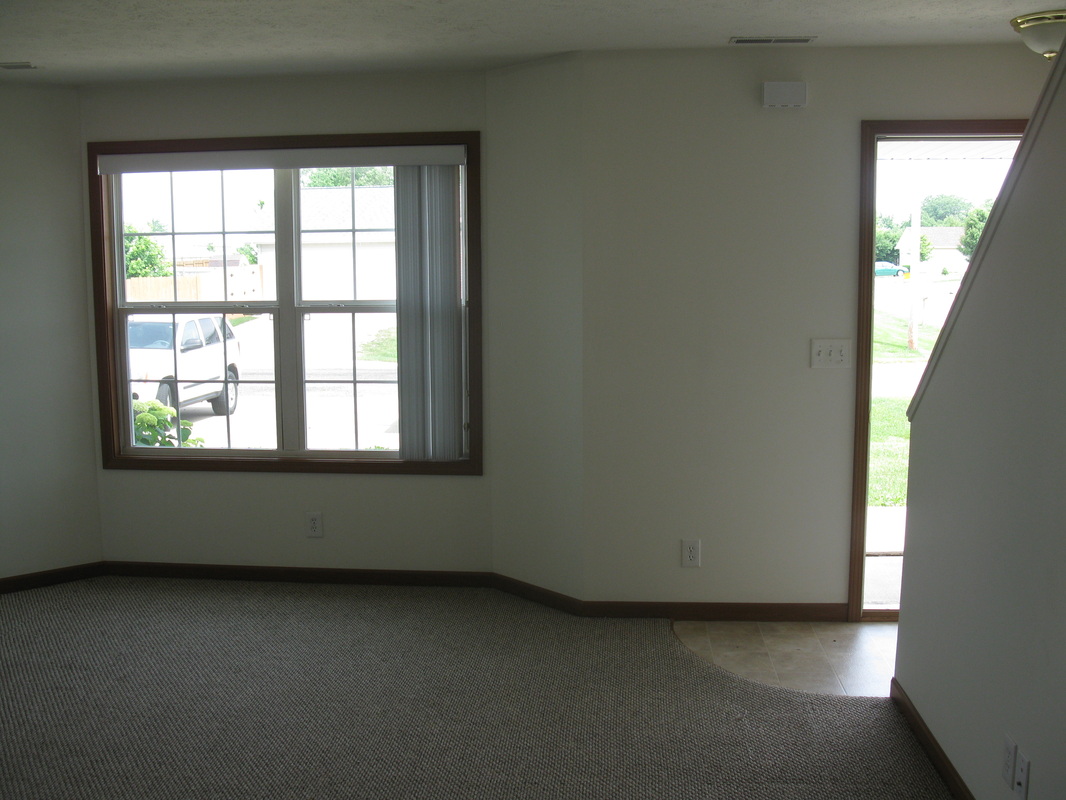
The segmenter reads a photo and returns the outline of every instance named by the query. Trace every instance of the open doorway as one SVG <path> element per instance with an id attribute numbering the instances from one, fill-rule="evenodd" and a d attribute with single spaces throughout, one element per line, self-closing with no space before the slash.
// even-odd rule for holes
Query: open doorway
<path id="1" fill-rule="evenodd" d="M 849 620 L 898 619 L 904 554 L 909 437 L 907 409 L 946 318 L 994 199 L 998 194 L 1026 124 L 1024 120 L 977 121 L 885 121 L 862 123 L 860 225 L 860 283 L 856 353 L 856 418 Z"/>

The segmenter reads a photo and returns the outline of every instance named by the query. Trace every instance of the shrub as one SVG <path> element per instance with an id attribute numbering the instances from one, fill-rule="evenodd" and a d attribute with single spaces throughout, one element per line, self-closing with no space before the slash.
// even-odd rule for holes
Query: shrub
<path id="1" fill-rule="evenodd" d="M 164 405 L 159 401 L 154 399 L 146 401 L 137 400 L 133 402 L 134 426 L 134 444 L 139 446 L 170 447 L 180 446 L 189 447 L 203 447 L 204 439 L 191 437 L 193 423 L 187 420 L 179 420 L 175 409 Z"/>

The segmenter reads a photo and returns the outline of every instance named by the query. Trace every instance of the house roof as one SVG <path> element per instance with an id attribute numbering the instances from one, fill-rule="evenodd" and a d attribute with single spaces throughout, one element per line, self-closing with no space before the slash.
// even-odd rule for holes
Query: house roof
<path id="1" fill-rule="evenodd" d="M 440 0 L 229 0 L 190 0 L 162 5 L 133 0 L 6 0 L 0 7 L 0 62 L 27 62 L 36 69 L 0 70 L 0 82 L 85 84 L 97 81 L 424 69 L 483 69 L 574 51 L 775 46 L 758 44 L 730 45 L 730 37 L 816 37 L 812 45 L 785 44 L 784 48 L 1013 43 L 1023 47 L 1008 20 L 1033 10 L 1028 0 L 953 0 L 937 3 L 920 0 L 807 0 L 801 3 L 649 0 Z"/>
<path id="2" fill-rule="evenodd" d="M 961 227 L 923 227 L 920 232 L 931 244 L 933 248 L 955 248 L 959 245 L 964 229 Z"/>

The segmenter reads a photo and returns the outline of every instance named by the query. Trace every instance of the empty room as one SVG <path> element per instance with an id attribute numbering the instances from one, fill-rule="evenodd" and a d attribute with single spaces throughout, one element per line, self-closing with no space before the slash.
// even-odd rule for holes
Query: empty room
<path id="1" fill-rule="evenodd" d="M 955 798 L 1052 800 L 1066 796 L 1064 542 L 1064 208 L 1066 100 L 1059 49 L 1066 17 L 1011 1 L 762 4 L 444 0 L 155 4 L 50 0 L 0 9 L 0 797 L 24 800 L 63 798 Z M 921 266 L 876 277 L 863 130 L 888 122 L 1017 128 L 1021 141 L 938 334 L 925 343 L 928 366 L 905 400 L 911 449 L 899 613 L 863 618 L 856 446 L 869 389 L 871 319 L 860 311 L 873 283 L 913 292 Z M 870 691 L 788 682 L 780 663 L 761 676 L 723 668 L 699 644 L 729 626 L 766 638 L 806 625 L 824 652 L 890 626 L 893 644 Z M 829 341 L 848 355 L 821 369 L 815 344 Z"/>

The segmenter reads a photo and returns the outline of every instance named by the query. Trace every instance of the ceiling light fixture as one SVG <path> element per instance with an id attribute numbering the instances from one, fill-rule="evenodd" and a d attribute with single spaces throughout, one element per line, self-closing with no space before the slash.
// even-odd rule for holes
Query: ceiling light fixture
<path id="1" fill-rule="evenodd" d="M 1066 10 L 1056 11 L 1038 12 L 1020 16 L 1011 20 L 1011 25 L 1022 37 L 1026 45 L 1033 51 L 1042 55 L 1049 60 L 1054 58 L 1062 48 L 1063 43 L 1066 38 Z"/>

